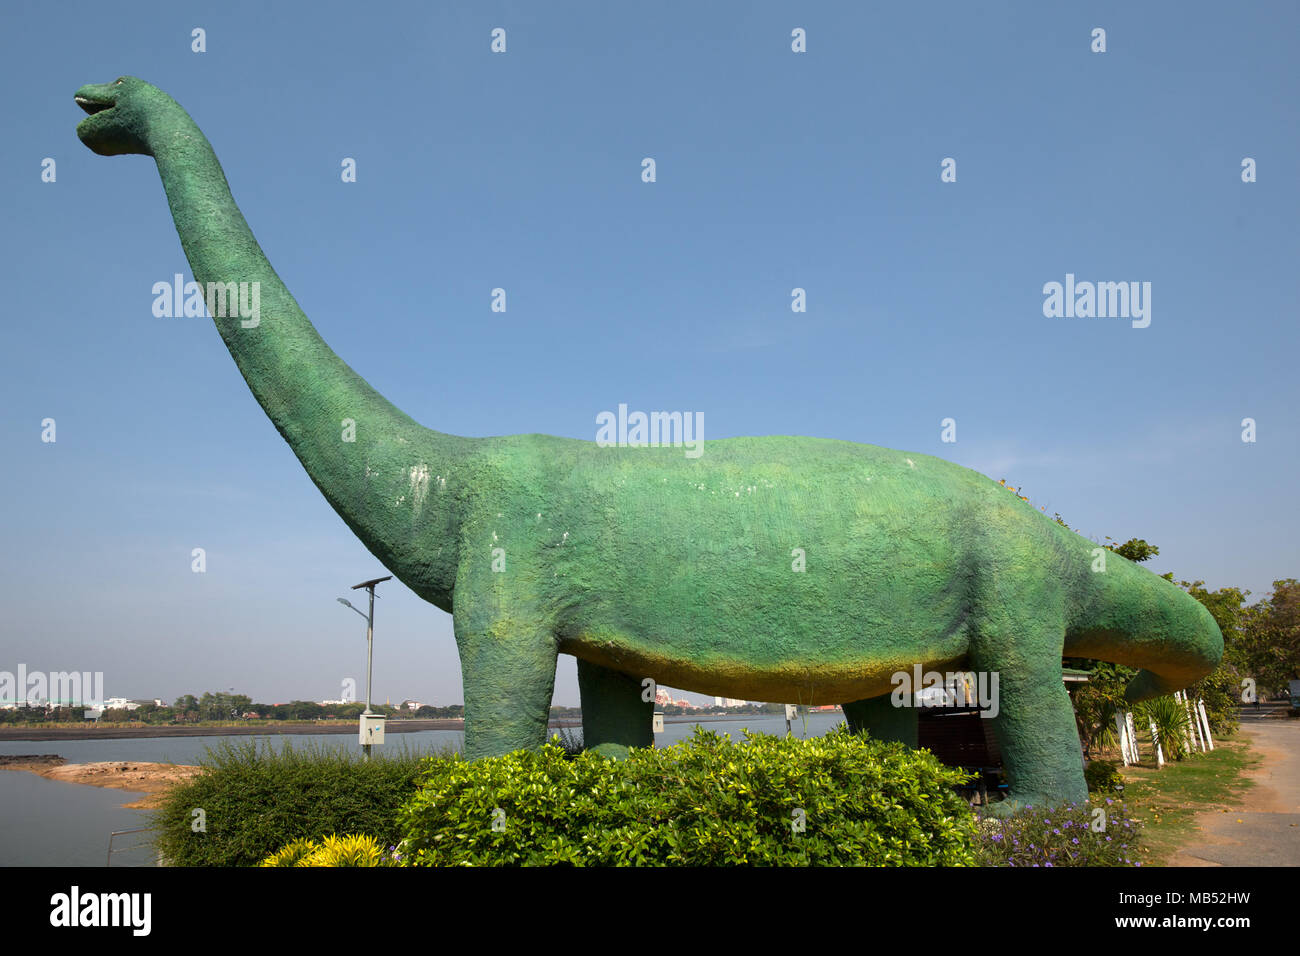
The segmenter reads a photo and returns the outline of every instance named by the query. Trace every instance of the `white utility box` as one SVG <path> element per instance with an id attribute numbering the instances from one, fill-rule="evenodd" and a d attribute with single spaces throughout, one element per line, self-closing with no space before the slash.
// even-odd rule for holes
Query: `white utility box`
<path id="1" fill-rule="evenodd" d="M 384 741 L 384 730 L 386 717 L 382 715 L 364 715 L 360 716 L 359 742 L 363 745 L 382 745 Z"/>
<path id="2" fill-rule="evenodd" d="M 652 731 L 654 733 L 660 733 L 664 732 L 664 716 L 663 712 L 653 712 Z"/>

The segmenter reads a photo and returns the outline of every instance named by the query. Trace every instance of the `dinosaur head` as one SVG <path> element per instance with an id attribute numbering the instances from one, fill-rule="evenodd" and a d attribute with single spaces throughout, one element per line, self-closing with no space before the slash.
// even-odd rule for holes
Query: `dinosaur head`
<path id="1" fill-rule="evenodd" d="M 110 83 L 85 85 L 75 92 L 75 101 L 89 116 L 77 126 L 77 135 L 86 146 L 100 155 L 136 154 L 153 155 L 149 141 L 150 123 L 157 107 L 172 103 L 170 97 L 155 87 L 135 77 L 123 76 Z"/>

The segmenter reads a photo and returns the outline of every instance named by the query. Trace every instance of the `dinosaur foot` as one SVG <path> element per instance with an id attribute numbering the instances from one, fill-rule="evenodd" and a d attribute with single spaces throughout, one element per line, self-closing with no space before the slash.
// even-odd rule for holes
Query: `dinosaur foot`
<path id="1" fill-rule="evenodd" d="M 1056 799 L 1040 794 L 1033 794 L 1027 795 L 1013 794 L 998 802 L 979 808 L 981 815 L 999 819 L 1008 819 L 1024 811 L 1035 808 L 1052 807 L 1065 803 L 1060 798 Z"/>

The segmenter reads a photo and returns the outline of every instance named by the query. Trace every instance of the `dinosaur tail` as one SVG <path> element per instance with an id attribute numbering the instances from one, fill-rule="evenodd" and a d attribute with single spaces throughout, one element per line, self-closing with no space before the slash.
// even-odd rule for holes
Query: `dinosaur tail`
<path id="1" fill-rule="evenodd" d="M 1184 689 L 1216 668 L 1223 655 L 1223 638 L 1213 617 L 1200 602 L 1170 582 L 1113 553 L 1107 553 L 1104 571 L 1090 572 L 1083 581 L 1083 597 L 1075 607 L 1067 627 L 1065 647 L 1068 656 L 1091 657 L 1141 669 L 1126 690 L 1126 698 L 1133 703 Z"/>

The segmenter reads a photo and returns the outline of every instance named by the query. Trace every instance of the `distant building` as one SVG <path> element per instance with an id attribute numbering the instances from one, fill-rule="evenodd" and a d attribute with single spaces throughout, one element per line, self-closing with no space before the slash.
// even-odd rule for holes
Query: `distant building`
<path id="1" fill-rule="evenodd" d="M 130 711 L 134 711 L 141 706 L 140 702 L 135 701 L 119 697 L 105 699 L 103 706 L 104 710 L 118 709 Z"/>
<path id="2" fill-rule="evenodd" d="M 420 709 L 423 705 L 422 703 L 416 700 L 405 700 L 400 704 L 399 709 L 405 710 L 416 711 Z"/>
<path id="3" fill-rule="evenodd" d="M 656 692 L 656 704 L 660 706 L 672 705 L 674 702 L 666 689 L 662 688 L 658 688 Z"/>

